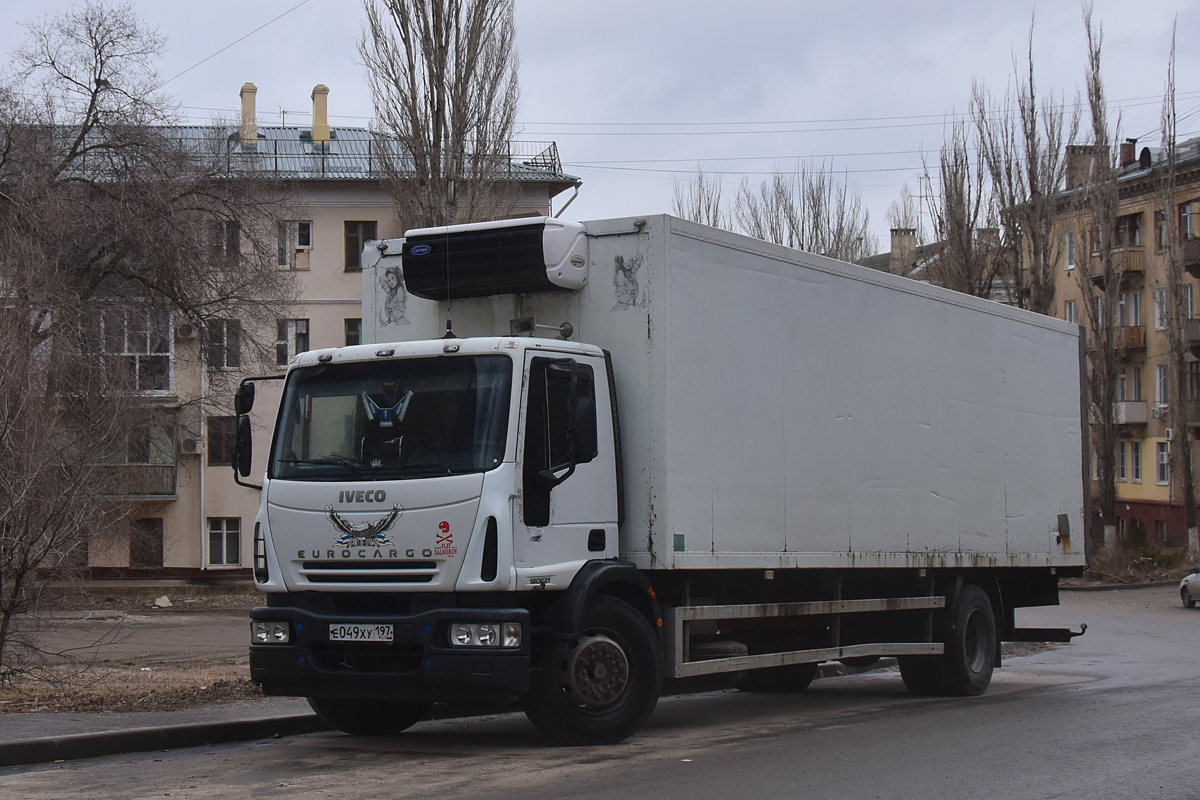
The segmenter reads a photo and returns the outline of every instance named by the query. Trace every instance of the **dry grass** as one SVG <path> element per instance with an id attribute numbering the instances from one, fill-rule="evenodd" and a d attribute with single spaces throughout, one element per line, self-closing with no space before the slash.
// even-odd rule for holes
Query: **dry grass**
<path id="1" fill-rule="evenodd" d="M 74 667 L 58 667 L 41 670 L 38 675 L 16 678 L 0 688 L 0 713 L 174 711 L 262 697 L 260 689 L 250 681 L 245 663 L 216 663 L 180 665 L 164 664 L 145 668 L 128 665 L 92 665 L 85 669 Z"/>
<path id="2" fill-rule="evenodd" d="M 1082 578 L 1062 580 L 1062 586 L 1119 585 L 1153 583 L 1178 580 L 1192 568 L 1200 565 L 1188 559 L 1186 548 L 1161 548 L 1151 545 L 1130 544 L 1111 552 L 1102 550 L 1094 555 Z"/>

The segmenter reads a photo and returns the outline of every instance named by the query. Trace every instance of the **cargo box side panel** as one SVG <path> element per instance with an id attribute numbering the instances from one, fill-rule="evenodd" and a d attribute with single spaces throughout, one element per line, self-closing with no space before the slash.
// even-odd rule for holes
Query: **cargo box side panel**
<path id="1" fill-rule="evenodd" d="M 1068 565 L 1082 563 L 1082 535 L 1064 543 L 1056 538 L 1059 514 L 1067 515 L 1072 531 L 1082 531 L 1081 432 L 1078 395 L 1077 333 L 1059 322 L 844 264 L 671 220 L 678 230 L 669 239 L 664 336 L 654 343 L 667 354 L 665 463 L 658 507 L 667 511 L 659 542 L 684 543 L 671 562 L 677 567 L 984 565 Z"/>
<path id="2" fill-rule="evenodd" d="M 666 357 L 666 381 L 663 402 L 666 410 L 665 453 L 670 466 L 662 477 L 668 497 L 672 552 L 777 552 L 786 549 L 784 381 L 790 370 L 789 355 L 781 347 L 784 321 L 783 276 L 749 268 L 749 255 L 716 247 L 699 246 L 669 252 L 663 313 L 668 334 L 661 344 Z"/>
<path id="3" fill-rule="evenodd" d="M 589 248 L 589 275 L 587 287 L 578 293 L 580 306 L 576 338 L 603 347 L 612 353 L 619 408 L 623 454 L 624 520 L 620 528 L 621 556 L 647 569 L 667 566 L 673 544 L 658 533 L 664 528 L 666 515 L 658 501 L 666 478 L 655 478 L 662 461 L 662 433 L 668 411 L 660 398 L 667 361 L 658 349 L 663 326 L 657 310 L 661 307 L 664 242 L 663 217 L 650 217 L 645 225 L 635 227 L 633 218 L 588 222 Z"/>

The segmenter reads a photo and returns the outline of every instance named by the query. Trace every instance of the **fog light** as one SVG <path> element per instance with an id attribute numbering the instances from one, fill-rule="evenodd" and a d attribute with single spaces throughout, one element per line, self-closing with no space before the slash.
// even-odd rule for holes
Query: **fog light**
<path id="1" fill-rule="evenodd" d="M 287 622 L 271 621 L 252 621 L 252 642 L 256 644 L 286 644 L 290 642 L 290 627 Z"/>
<path id="2" fill-rule="evenodd" d="M 452 634 L 452 643 L 460 645 L 468 645 L 472 644 L 473 634 L 471 626 L 464 624 L 453 625 Z"/>
<path id="3" fill-rule="evenodd" d="M 497 633 L 496 626 L 489 624 L 483 624 L 478 627 L 478 636 L 479 644 L 486 646 L 494 646 L 497 642 Z"/>

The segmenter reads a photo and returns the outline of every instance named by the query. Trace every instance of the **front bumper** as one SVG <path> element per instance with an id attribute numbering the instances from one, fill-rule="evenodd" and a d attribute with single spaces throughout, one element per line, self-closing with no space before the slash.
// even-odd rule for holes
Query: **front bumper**
<path id="1" fill-rule="evenodd" d="M 530 664 L 530 613 L 524 608 L 478 609 L 446 608 L 405 615 L 323 615 L 292 607 L 253 608 L 251 620 L 288 621 L 292 639 L 287 645 L 257 644 L 250 645 L 251 678 L 269 695 L 458 702 L 512 702 L 528 692 Z M 446 636 L 449 624 L 460 622 L 519 622 L 523 628 L 520 648 L 450 647 Z M 338 642 L 329 640 L 329 625 L 346 623 L 393 624 L 393 642 Z"/>

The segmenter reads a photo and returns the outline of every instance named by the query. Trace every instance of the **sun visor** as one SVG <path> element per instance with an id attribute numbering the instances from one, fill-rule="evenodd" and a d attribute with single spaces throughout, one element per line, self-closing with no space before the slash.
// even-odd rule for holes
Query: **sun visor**
<path id="1" fill-rule="evenodd" d="M 405 287 L 412 295 L 433 300 L 441 300 L 521 293 L 537 293 L 583 289 L 588 277 L 588 246 L 584 224 L 545 217 L 530 218 L 412 230 L 406 233 L 403 249 L 403 270 Z"/>

